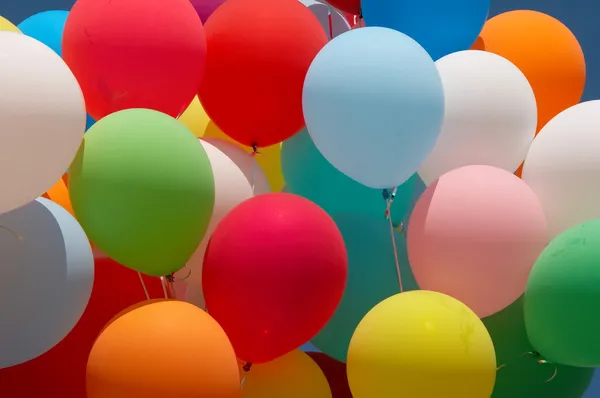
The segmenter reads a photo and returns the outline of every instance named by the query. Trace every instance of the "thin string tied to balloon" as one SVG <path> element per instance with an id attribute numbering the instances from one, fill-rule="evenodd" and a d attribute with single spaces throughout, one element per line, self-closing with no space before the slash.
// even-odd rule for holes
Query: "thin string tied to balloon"
<path id="1" fill-rule="evenodd" d="M 252 363 L 250 362 L 246 362 L 242 367 L 243 372 L 244 370 L 244 375 L 241 381 L 240 386 L 242 389 L 244 385 L 247 377 L 247 373 L 250 372 L 252 365 Z"/>
<path id="2" fill-rule="evenodd" d="M 393 249 L 396 269 L 400 291 L 401 294 L 404 291 L 403 286 L 403 281 L 402 277 L 400 264 L 397 247 L 395 235 L 395 228 L 393 224 L 391 212 L 391 207 L 396 195 L 397 191 L 397 187 L 391 190 L 385 189 L 383 191 L 383 197 L 386 202 L 386 207 L 385 216 L 388 220 L 389 224 L 391 241 Z"/>
<path id="3" fill-rule="evenodd" d="M 13 230 L 5 226 L 1 225 L 0 224 L 0 229 L 2 229 L 9 232 L 10 233 L 19 241 L 24 241 L 24 238 L 19 234 Z"/>
<path id="4" fill-rule="evenodd" d="M 255 185 L 257 169 L 257 165 L 256 156 L 258 155 L 262 155 L 262 153 L 258 151 L 258 145 L 257 143 L 253 143 L 251 147 L 252 147 L 252 151 L 251 156 L 253 160 L 252 166 L 251 185 L 252 192 L 255 193 Z"/>
<path id="5" fill-rule="evenodd" d="M 328 7 L 328 17 L 329 37 L 329 41 L 333 39 L 333 25 L 332 16 L 332 12 L 330 7 Z"/>
<path id="6" fill-rule="evenodd" d="M 551 365 L 555 368 L 551 377 L 544 381 L 547 383 L 555 379 L 557 375 L 558 371 L 558 366 L 555 364 L 543 358 L 539 352 L 535 351 L 530 351 L 522 354 L 518 357 L 521 358 L 526 356 L 530 356 L 536 359 L 536 363 L 544 365 Z M 497 371 L 501 369 L 506 367 L 508 364 L 508 362 L 497 367 Z"/>
<path id="7" fill-rule="evenodd" d="M 144 280 L 141 272 L 138 271 L 138 276 L 145 294 L 147 300 L 150 300 L 150 296 Z"/>

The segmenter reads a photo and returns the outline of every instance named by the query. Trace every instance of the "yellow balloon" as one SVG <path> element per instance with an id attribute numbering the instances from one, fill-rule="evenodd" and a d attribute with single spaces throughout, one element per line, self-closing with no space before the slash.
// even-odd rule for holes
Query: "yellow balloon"
<path id="1" fill-rule="evenodd" d="M 444 294 L 428 291 L 411 291 L 392 296 L 375 306 L 362 320 L 354 332 L 349 348 L 347 360 L 347 372 L 350 388 L 354 398 L 396 398 L 400 397 L 421 398 L 491 398 L 496 376 L 496 359 L 492 340 L 483 323 L 466 305 Z"/>
<path id="2" fill-rule="evenodd" d="M 262 364 L 254 364 L 249 372 L 245 374 L 242 390 L 243 398 L 332 398 L 328 381 L 319 367 L 308 355 L 299 350 L 295 350 L 270 362 Z"/>
<path id="3" fill-rule="evenodd" d="M 19 33 L 21 33 L 19 29 L 13 24 L 5 18 L 1 16 L 0 17 L 0 31 L 9 31 Z"/>
<path id="4" fill-rule="evenodd" d="M 277 144 L 272 146 L 259 149 L 260 154 L 256 156 L 256 162 L 260 165 L 266 176 L 273 191 L 277 192 L 281 191 L 285 184 L 281 168 L 281 144 Z M 211 121 L 208 125 L 205 131 L 204 137 L 209 138 L 217 138 L 226 140 L 235 144 L 247 151 L 248 153 L 252 153 L 253 149 L 237 142 L 222 132 L 220 128 Z"/>
<path id="5" fill-rule="evenodd" d="M 204 109 L 197 96 L 196 96 L 186 110 L 179 116 L 178 120 L 187 127 L 197 137 L 203 137 L 208 124 L 210 120 Z"/>

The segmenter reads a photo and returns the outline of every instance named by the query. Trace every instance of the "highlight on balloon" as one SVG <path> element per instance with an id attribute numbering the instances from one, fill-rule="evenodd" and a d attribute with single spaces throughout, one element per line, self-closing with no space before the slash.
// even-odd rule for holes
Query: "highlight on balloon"
<path id="1" fill-rule="evenodd" d="M 0 271 L 0 389 L 6 397 L 139 398 L 600 398 L 600 321 L 596 311 L 600 296 L 600 86 L 594 71 L 600 69 L 600 48 L 594 47 L 595 9 L 562 0 L 537 3 L 514 0 L 68 0 L 58 3 L 27 2 L 0 6 Z"/>

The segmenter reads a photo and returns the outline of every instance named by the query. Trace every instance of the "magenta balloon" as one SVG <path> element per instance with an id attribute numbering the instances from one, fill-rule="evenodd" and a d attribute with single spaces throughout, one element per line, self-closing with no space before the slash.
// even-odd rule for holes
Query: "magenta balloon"
<path id="1" fill-rule="evenodd" d="M 511 173 L 495 167 L 475 165 L 453 170 L 441 176 L 438 181 L 429 186 L 416 203 L 410 219 L 407 234 L 408 257 L 416 280 L 421 289 L 437 291 L 451 296 L 463 302 L 481 317 L 489 316 L 508 306 L 523 294 L 531 268 L 548 241 L 548 232 L 545 216 L 538 198 L 526 183 Z"/>
<path id="2" fill-rule="evenodd" d="M 201 20 L 204 25 L 210 16 L 221 4 L 225 2 L 225 0 L 189 0 L 195 9 Z"/>

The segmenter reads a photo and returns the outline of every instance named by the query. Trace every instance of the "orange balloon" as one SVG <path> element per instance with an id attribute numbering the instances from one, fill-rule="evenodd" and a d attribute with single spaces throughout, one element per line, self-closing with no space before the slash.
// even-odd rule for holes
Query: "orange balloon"
<path id="1" fill-rule="evenodd" d="M 67 186 L 63 178 L 61 178 L 48 190 L 44 196 L 63 207 L 66 210 L 72 215 L 74 216 L 74 212 L 71 203 Z"/>
<path id="2" fill-rule="evenodd" d="M 586 75 L 585 59 L 582 49 L 573 33 L 561 22 L 543 13 L 527 10 L 519 10 L 504 13 L 496 16 L 487 21 L 478 39 L 472 48 L 483 50 L 497 54 L 509 60 L 521 70 L 530 82 L 536 97 L 538 109 L 538 131 L 557 114 L 579 102 L 584 90 Z"/>
<path id="3" fill-rule="evenodd" d="M 224 331 L 215 320 L 199 308 L 188 303 L 174 300 L 152 300 L 129 308 L 108 324 L 98 337 L 91 351 L 87 367 L 87 398 L 195 398 L 200 397 L 223 398 L 241 398 L 240 380 L 237 362 L 233 349 Z"/>

